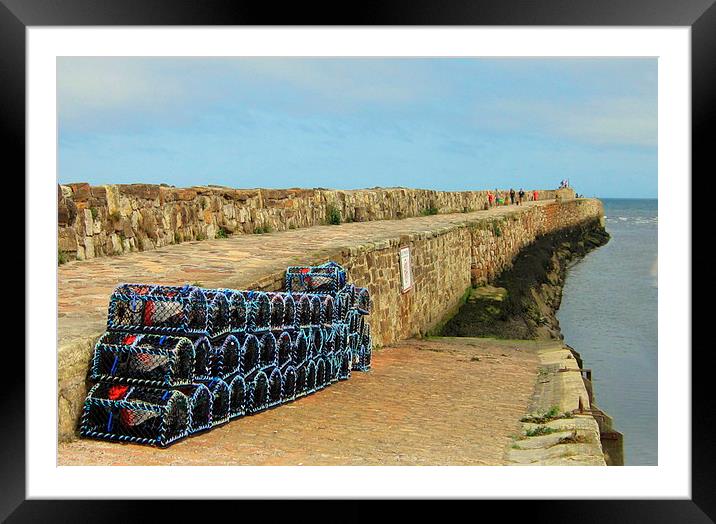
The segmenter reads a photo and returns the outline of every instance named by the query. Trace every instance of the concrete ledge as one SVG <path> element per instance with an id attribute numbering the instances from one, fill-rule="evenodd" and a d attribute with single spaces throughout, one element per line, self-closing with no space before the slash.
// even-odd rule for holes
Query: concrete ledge
<path id="1" fill-rule="evenodd" d="M 586 465 L 607 466 L 601 442 L 599 425 L 590 413 L 590 397 L 585 386 L 577 361 L 569 348 L 555 342 L 554 346 L 537 349 L 537 354 L 540 360 L 540 366 L 529 416 L 538 417 L 552 410 L 558 411 L 558 416 L 567 414 L 570 418 L 557 418 L 541 423 L 526 421 L 522 423 L 521 435 L 515 439 L 507 454 L 507 462 L 511 465 Z M 585 414 L 578 413 L 581 407 Z"/>

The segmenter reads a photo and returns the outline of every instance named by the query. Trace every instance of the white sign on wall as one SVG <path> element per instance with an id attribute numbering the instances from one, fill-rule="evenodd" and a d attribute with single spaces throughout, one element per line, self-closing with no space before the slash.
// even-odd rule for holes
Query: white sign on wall
<path id="1" fill-rule="evenodd" d="M 405 293 L 411 290 L 413 286 L 412 269 L 410 253 L 410 247 L 404 247 L 400 249 L 400 263 L 401 285 L 401 293 Z"/>

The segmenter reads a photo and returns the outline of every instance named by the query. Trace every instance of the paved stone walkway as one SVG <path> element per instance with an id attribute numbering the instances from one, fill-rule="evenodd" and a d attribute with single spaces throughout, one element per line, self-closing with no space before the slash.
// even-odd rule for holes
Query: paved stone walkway
<path id="1" fill-rule="evenodd" d="M 411 218 L 402 220 L 349 223 L 336 226 L 321 226 L 260 235 L 239 235 L 226 239 L 187 242 L 150 251 L 66 263 L 58 268 L 58 344 L 60 348 L 74 340 L 99 336 L 105 329 L 108 298 L 118 283 L 131 282 L 162 283 L 168 285 L 179 285 L 197 283 L 203 287 L 224 287 L 244 289 L 269 275 L 281 273 L 291 264 L 322 263 L 333 253 L 344 251 L 368 243 L 377 243 L 406 234 L 452 226 L 478 217 L 506 215 L 521 208 L 517 206 L 505 206 L 484 211 Z M 523 207 L 548 204 L 554 201 L 526 202 Z"/>
<path id="2" fill-rule="evenodd" d="M 315 394 L 259 414 L 239 419 L 205 433 L 184 440 L 164 450 L 140 445 L 81 440 L 59 444 L 58 465 L 504 465 L 513 439 L 521 430 L 520 418 L 527 412 L 538 371 L 537 343 L 525 341 L 500 341 L 464 338 L 454 339 L 409 340 L 374 353 L 373 369 L 368 373 L 356 373 L 347 381 L 339 382 Z"/>

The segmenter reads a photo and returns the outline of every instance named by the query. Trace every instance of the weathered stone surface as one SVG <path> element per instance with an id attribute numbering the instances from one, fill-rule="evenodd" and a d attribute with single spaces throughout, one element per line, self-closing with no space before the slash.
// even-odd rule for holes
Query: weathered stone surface
<path id="1" fill-rule="evenodd" d="M 590 397 L 586 389 L 576 360 L 569 349 L 560 343 L 547 343 L 536 352 L 539 358 L 540 372 L 527 416 L 523 420 L 521 433 L 522 437 L 514 441 L 507 453 L 506 460 L 509 465 L 550 465 L 605 466 L 606 462 L 600 438 L 599 424 L 590 413 Z M 530 418 L 542 416 L 552 409 L 556 409 L 558 418 L 538 423 L 532 422 Z M 539 428 L 545 428 L 545 435 L 535 436 L 527 436 Z M 579 412 L 580 404 L 584 412 Z"/>
<path id="2" fill-rule="evenodd" d="M 58 227 L 66 226 L 74 224 L 77 214 L 77 207 L 71 197 L 71 189 L 68 195 L 64 190 L 64 186 L 58 186 Z"/>
<path id="3" fill-rule="evenodd" d="M 113 185 L 92 187 L 85 183 L 61 186 L 62 199 L 58 197 L 58 222 L 60 226 L 72 226 L 77 233 L 78 251 L 84 243 L 84 236 L 110 235 L 116 231 L 121 231 L 125 238 L 135 237 L 147 249 L 153 249 L 166 243 L 163 239 L 195 240 L 213 238 L 206 228 L 207 224 L 221 225 L 234 234 L 253 233 L 256 229 L 269 227 L 273 232 L 321 225 L 326 222 L 328 206 L 335 206 L 340 212 L 343 220 L 360 222 L 397 219 L 420 216 L 436 210 L 440 213 L 468 212 L 485 209 L 487 205 L 487 191 L 446 192 L 400 188 L 378 188 L 361 190 L 293 189 L 235 189 L 216 186 L 184 188 L 145 184 Z M 85 221 L 85 211 L 94 211 L 99 221 L 79 227 L 78 222 Z M 556 191 L 540 191 L 540 200 L 551 200 L 555 198 Z M 129 230 L 121 220 L 125 218 L 132 218 Z M 562 190 L 562 200 L 569 199 L 568 190 Z M 96 237 L 95 246 L 101 241 Z"/>
<path id="4" fill-rule="evenodd" d="M 159 198 L 160 186 L 148 184 L 126 184 L 118 185 L 120 193 L 123 195 L 149 200 L 153 200 Z"/>
<path id="5" fill-rule="evenodd" d="M 72 189 L 72 197 L 75 202 L 86 201 L 91 197 L 91 186 L 87 183 L 75 183 L 67 185 Z"/>
<path id="6" fill-rule="evenodd" d="M 73 228 L 69 227 L 60 227 L 58 233 L 58 250 L 65 252 L 70 252 L 76 254 L 77 252 L 77 238 L 76 233 Z"/>

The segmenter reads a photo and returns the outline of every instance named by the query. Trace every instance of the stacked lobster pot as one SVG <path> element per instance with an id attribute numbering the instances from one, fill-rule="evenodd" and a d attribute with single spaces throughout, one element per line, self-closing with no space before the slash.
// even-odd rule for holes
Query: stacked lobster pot
<path id="1" fill-rule="evenodd" d="M 339 380 L 349 379 L 352 370 L 366 371 L 370 368 L 372 341 L 366 316 L 371 310 L 368 290 L 347 283 L 345 270 L 337 264 L 330 262 L 320 266 L 287 268 L 285 292 L 266 292 L 134 284 L 124 284 L 117 287 L 110 298 L 107 331 L 96 344 L 90 368 L 90 379 L 95 382 L 85 401 L 79 431 L 83 437 L 166 446 L 182 438 L 315 392 Z"/>

